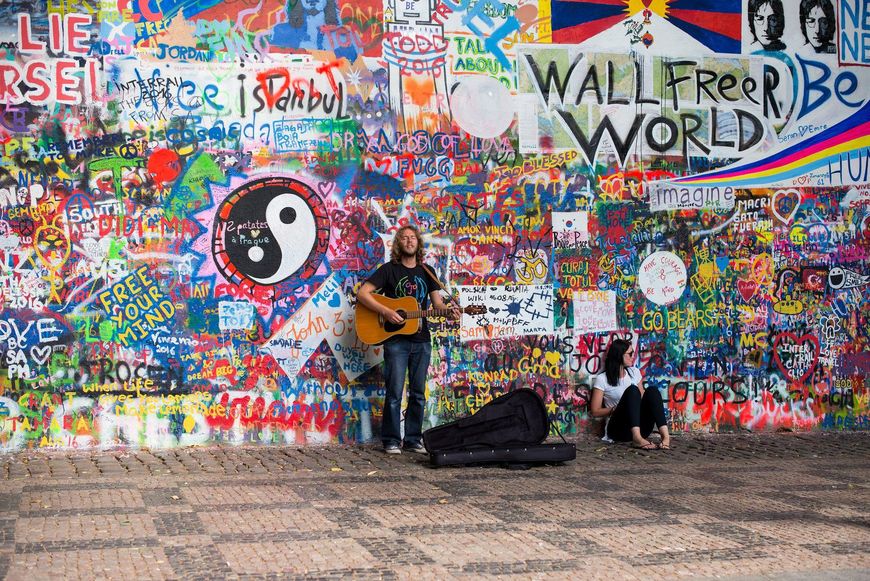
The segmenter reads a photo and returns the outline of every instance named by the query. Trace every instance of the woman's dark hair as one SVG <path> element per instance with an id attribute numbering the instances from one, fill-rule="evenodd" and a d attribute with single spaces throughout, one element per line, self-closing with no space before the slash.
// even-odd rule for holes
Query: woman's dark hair
<path id="1" fill-rule="evenodd" d="M 831 0 L 801 0 L 799 8 L 801 30 L 808 43 L 810 41 L 806 31 L 806 20 L 811 10 L 817 7 L 822 10 L 826 19 L 826 25 L 820 29 L 821 36 L 825 44 L 831 43 L 835 34 L 835 12 Z"/>
<path id="2" fill-rule="evenodd" d="M 609 385 L 617 385 L 620 376 L 620 372 L 623 365 L 623 357 L 632 345 L 629 341 L 621 339 L 614 339 L 611 343 L 606 352 L 604 365 L 606 378 Z"/>
<path id="3" fill-rule="evenodd" d="M 750 29 L 754 37 L 757 41 L 757 36 L 755 28 L 755 14 L 763 5 L 768 4 L 771 8 L 776 19 L 772 31 L 771 38 L 780 39 L 784 31 L 784 12 L 783 5 L 781 0 L 748 0 L 747 9 Z"/>

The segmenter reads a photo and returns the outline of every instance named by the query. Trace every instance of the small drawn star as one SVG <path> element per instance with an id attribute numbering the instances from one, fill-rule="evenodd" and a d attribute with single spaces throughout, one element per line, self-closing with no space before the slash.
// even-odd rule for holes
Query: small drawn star
<path id="1" fill-rule="evenodd" d="M 347 74 L 348 78 L 348 82 L 355 88 L 353 89 L 358 89 L 361 81 L 361 72 L 351 67 Z"/>

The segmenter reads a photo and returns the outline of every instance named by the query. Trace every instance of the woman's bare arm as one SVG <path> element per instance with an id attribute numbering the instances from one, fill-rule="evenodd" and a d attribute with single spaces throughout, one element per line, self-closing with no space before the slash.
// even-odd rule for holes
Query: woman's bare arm
<path id="1" fill-rule="evenodd" d="M 590 412 L 593 417 L 606 417 L 611 415 L 613 408 L 603 407 L 603 391 L 593 387 L 590 403 Z"/>

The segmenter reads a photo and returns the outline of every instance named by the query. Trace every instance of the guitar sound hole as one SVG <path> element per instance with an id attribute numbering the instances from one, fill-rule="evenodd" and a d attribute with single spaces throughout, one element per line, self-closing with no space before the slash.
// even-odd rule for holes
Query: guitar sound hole
<path id="1" fill-rule="evenodd" d="M 384 327 L 386 332 L 393 332 L 397 331 L 401 329 L 405 326 L 405 322 L 398 324 L 396 324 L 386 321 Z M 405 312 L 402 310 L 398 310 L 397 312 L 405 318 Z"/>

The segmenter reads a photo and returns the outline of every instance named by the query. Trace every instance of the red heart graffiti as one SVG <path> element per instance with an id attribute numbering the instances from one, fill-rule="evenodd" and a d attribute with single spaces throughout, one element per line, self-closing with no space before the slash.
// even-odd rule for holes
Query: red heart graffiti
<path id="1" fill-rule="evenodd" d="M 749 281 L 741 279 L 737 279 L 737 289 L 740 294 L 745 302 L 750 302 L 749 301 L 755 294 L 758 288 L 758 282 L 754 281 Z"/>
<path id="2" fill-rule="evenodd" d="M 815 369 L 818 361 L 820 348 L 818 338 L 809 334 L 805 334 L 799 337 L 789 331 L 780 334 L 774 339 L 773 348 L 773 356 L 780 370 L 787 379 L 792 382 L 801 383 L 807 379 Z M 805 344 L 811 343 L 811 362 L 806 358 L 800 358 L 801 353 L 806 351 Z"/>

